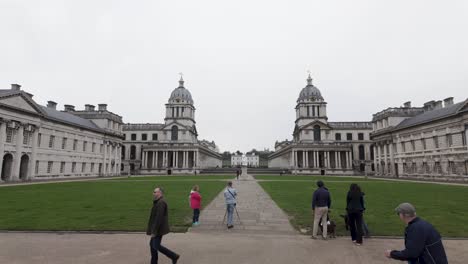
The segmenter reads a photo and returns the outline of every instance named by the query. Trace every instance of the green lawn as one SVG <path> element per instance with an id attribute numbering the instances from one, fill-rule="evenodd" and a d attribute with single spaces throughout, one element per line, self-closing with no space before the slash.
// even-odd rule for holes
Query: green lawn
<path id="1" fill-rule="evenodd" d="M 342 218 L 338 216 L 345 213 L 346 202 L 345 198 L 351 182 L 357 182 L 365 193 L 366 210 L 364 217 L 373 235 L 403 235 L 405 225 L 399 219 L 393 210 L 400 202 L 409 202 L 416 206 L 418 215 L 432 223 L 444 236 L 455 237 L 468 237 L 468 226 L 466 222 L 468 218 L 468 187 L 421 183 L 399 182 L 376 180 L 367 180 L 363 178 L 352 179 L 343 177 L 323 176 L 260 176 L 256 179 L 266 179 L 278 181 L 260 181 L 259 183 L 283 210 L 291 216 L 291 223 L 297 228 L 311 228 L 312 224 L 311 199 L 313 192 L 316 188 L 315 181 L 321 178 L 332 194 L 332 207 L 331 218 L 337 222 L 337 235 L 347 235 Z"/>
<path id="2" fill-rule="evenodd" d="M 190 225 L 192 212 L 188 203 L 188 196 L 193 185 L 198 183 L 203 199 L 203 205 L 207 205 L 225 186 L 224 177 L 215 177 L 220 180 L 203 180 L 208 176 L 170 177 L 140 177 L 110 180 L 41 184 L 4 187 L 0 187 L 0 230 L 110 230 L 133 231 L 144 231 L 146 227 L 152 202 L 152 192 L 155 186 L 162 186 L 165 190 L 165 194 L 169 207 L 169 219 L 172 231 L 186 231 Z"/>

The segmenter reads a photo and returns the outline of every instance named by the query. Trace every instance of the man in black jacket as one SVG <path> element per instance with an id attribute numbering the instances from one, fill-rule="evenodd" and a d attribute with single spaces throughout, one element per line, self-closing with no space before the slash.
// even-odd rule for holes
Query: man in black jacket
<path id="1" fill-rule="evenodd" d="M 313 233 L 312 238 L 315 239 L 317 238 L 318 227 L 320 219 L 322 221 L 323 233 L 323 239 L 327 239 L 327 221 L 328 211 L 330 207 L 331 203 L 331 199 L 330 194 L 327 188 L 325 188 L 324 184 L 320 179 L 317 183 L 318 189 L 314 193 L 312 199 L 312 207 L 314 215 Z"/>
<path id="2" fill-rule="evenodd" d="M 165 255 L 172 260 L 173 264 L 177 263 L 180 256 L 172 251 L 161 245 L 162 237 L 169 233 L 168 213 L 168 209 L 167 204 L 163 197 L 163 188 L 158 187 L 153 190 L 153 205 L 150 216 L 146 233 L 151 236 L 150 244 L 151 256 L 151 264 L 158 264 L 158 251 Z"/>
<path id="3" fill-rule="evenodd" d="M 407 224 L 405 231 L 405 249 L 400 251 L 394 250 L 388 250 L 384 253 L 386 257 L 404 261 L 408 261 L 408 263 L 413 264 L 419 263 L 426 264 L 447 264 L 448 262 L 440 234 L 437 231 L 432 225 L 416 216 L 416 211 L 413 205 L 406 203 L 402 203 L 395 209 L 401 220 Z"/>

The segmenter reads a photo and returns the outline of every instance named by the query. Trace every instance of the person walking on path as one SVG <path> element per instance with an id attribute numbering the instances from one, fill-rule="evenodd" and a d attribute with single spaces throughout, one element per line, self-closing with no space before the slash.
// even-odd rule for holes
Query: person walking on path
<path id="1" fill-rule="evenodd" d="M 363 241 L 363 230 L 362 225 L 363 213 L 365 209 L 363 193 L 362 194 L 360 187 L 354 183 L 350 185 L 350 190 L 348 191 L 346 200 L 347 204 L 346 208 L 348 215 L 349 225 L 352 241 L 356 243 L 356 245 L 362 245 Z"/>
<path id="2" fill-rule="evenodd" d="M 240 172 L 239 170 L 236 170 L 236 176 L 237 180 L 239 180 Z"/>
<path id="3" fill-rule="evenodd" d="M 232 182 L 230 181 L 229 181 L 226 189 L 224 192 L 224 196 L 225 200 L 227 215 L 227 225 L 228 229 L 233 228 L 233 215 L 237 201 L 236 202 L 237 192 L 232 186 Z"/>
<path id="4" fill-rule="evenodd" d="M 194 185 L 192 189 L 190 195 L 190 205 L 193 210 L 193 218 L 192 225 L 195 226 L 199 225 L 199 219 L 201 204 L 202 197 L 201 196 L 199 193 L 199 187 L 198 185 Z"/>
<path id="5" fill-rule="evenodd" d="M 396 250 L 386 250 L 385 255 L 386 257 L 408 262 L 410 264 L 422 263 L 429 264 L 447 264 L 448 262 L 447 258 L 440 234 L 430 223 L 417 217 L 415 207 L 409 203 L 401 203 L 395 210 L 401 221 L 405 222 L 407 226 L 405 229 L 405 249 L 400 251 Z"/>
<path id="6" fill-rule="evenodd" d="M 168 207 L 166 202 L 163 197 L 164 193 L 163 189 L 159 187 L 156 187 L 153 192 L 153 204 L 147 228 L 146 234 L 151 236 L 150 242 L 151 258 L 151 264 L 158 264 L 158 251 L 165 255 L 172 260 L 172 264 L 176 264 L 180 256 L 162 245 L 161 246 L 162 237 L 169 233 L 168 212 Z"/>
<path id="7" fill-rule="evenodd" d="M 325 187 L 323 182 L 320 180 L 316 182 L 318 189 L 313 193 L 312 202 L 312 208 L 314 216 L 313 229 L 312 238 L 317 240 L 317 236 L 319 221 L 321 221 L 323 229 L 322 235 L 323 239 L 327 239 L 327 218 L 329 209 L 331 205 L 331 197 L 329 192 L 327 188 Z"/>

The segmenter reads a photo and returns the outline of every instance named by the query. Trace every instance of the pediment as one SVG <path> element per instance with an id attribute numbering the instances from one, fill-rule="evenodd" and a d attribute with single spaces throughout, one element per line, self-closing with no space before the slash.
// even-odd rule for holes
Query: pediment
<path id="1" fill-rule="evenodd" d="M 323 122 L 318 120 L 315 120 L 299 128 L 302 130 L 305 129 L 313 129 L 314 126 L 319 125 L 321 129 L 332 129 L 329 125 Z"/>
<path id="2" fill-rule="evenodd" d="M 37 105 L 29 98 L 22 94 L 16 94 L 9 96 L 0 98 L 0 104 L 1 104 L 24 111 L 31 112 L 39 114 L 43 114 L 43 113 Z"/>
<path id="3" fill-rule="evenodd" d="M 170 121 L 166 123 L 162 129 L 165 130 L 171 130 L 172 126 L 175 125 L 179 127 L 179 131 L 182 127 L 183 130 L 189 130 L 186 126 L 176 121 Z"/>

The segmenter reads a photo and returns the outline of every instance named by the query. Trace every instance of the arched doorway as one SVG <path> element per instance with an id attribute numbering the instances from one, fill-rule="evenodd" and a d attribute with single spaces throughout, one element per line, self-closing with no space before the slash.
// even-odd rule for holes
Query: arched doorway
<path id="1" fill-rule="evenodd" d="M 3 160 L 3 165 L 1 173 L 1 180 L 5 181 L 10 179 L 11 175 L 12 168 L 13 158 L 12 154 L 7 153 L 9 154 L 4 155 Z"/>
<path id="2" fill-rule="evenodd" d="M 20 168 L 20 172 L 19 174 L 20 180 L 25 180 L 27 179 L 29 163 L 29 156 L 25 154 L 21 157 Z"/>

